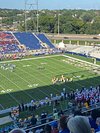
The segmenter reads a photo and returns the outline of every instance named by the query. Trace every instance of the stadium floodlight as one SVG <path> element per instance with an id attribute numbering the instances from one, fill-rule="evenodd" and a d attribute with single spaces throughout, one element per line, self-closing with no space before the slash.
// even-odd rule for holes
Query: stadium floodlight
<path id="1" fill-rule="evenodd" d="M 60 15 L 62 14 L 58 13 L 58 36 L 60 32 Z"/>
<path id="2" fill-rule="evenodd" d="M 38 10 L 38 0 L 25 0 L 25 29 L 26 33 L 28 29 L 27 28 L 27 11 L 32 10 L 34 10 L 33 6 L 37 7 L 36 8 L 35 11 L 36 9 L 36 16 L 37 20 L 35 21 L 37 21 L 36 28 L 37 33 L 38 31 L 38 23 L 39 23 L 38 19 L 39 15 Z"/>

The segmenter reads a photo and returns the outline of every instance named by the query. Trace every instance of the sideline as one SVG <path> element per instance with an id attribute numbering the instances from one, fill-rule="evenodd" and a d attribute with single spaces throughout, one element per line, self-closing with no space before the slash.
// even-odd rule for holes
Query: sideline
<path id="1" fill-rule="evenodd" d="M 20 59 L 13 60 L 5 61 L 1 61 L 0 64 L 10 62 L 17 62 L 27 60 L 34 60 L 38 59 L 47 58 L 59 56 L 63 56 L 60 54 L 56 55 L 45 56 L 33 58 Z"/>
<path id="2" fill-rule="evenodd" d="M 65 55 L 63 54 L 62 56 L 72 59 L 76 60 L 77 61 L 83 62 L 94 66 L 100 67 L 100 65 L 91 63 L 90 62 L 79 59 Z"/>

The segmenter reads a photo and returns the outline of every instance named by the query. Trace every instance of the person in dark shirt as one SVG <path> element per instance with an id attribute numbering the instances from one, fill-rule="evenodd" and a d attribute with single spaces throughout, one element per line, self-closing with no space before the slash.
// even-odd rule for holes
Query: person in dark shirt
<path id="1" fill-rule="evenodd" d="M 32 125 L 36 125 L 37 120 L 34 115 L 33 115 L 31 119 L 31 123 Z"/>
<path id="2" fill-rule="evenodd" d="M 68 130 L 67 125 L 68 117 L 63 115 L 60 119 L 60 129 L 59 133 L 69 133 L 69 128 Z"/>

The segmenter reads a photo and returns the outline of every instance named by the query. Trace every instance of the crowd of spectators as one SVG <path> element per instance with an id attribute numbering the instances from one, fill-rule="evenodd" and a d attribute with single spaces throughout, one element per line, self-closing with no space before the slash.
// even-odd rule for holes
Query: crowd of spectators
<path id="1" fill-rule="evenodd" d="M 76 111 L 73 115 L 68 115 L 70 116 L 63 114 L 62 114 L 58 120 L 54 120 L 52 122 L 50 118 L 50 121 L 47 123 L 43 124 L 40 126 L 35 127 L 27 130 L 17 129 L 12 130 L 10 133 L 18 133 L 16 132 L 21 133 L 99 133 L 100 131 L 100 110 L 98 109 L 99 110 L 94 110 L 90 112 L 89 112 L 88 116 L 87 116 L 81 112 L 80 111 Z M 94 118 L 94 114 L 96 114 L 95 116 Z M 17 130 L 19 131 L 16 131 Z"/>
<path id="2" fill-rule="evenodd" d="M 62 132 L 67 133 L 68 131 L 70 128 L 70 124 L 69 126 L 68 124 L 69 129 L 67 127 L 66 128 L 67 124 L 64 125 L 64 123 L 68 122 L 69 118 L 70 120 L 70 115 L 73 119 L 71 120 L 74 121 L 72 116 L 81 116 L 79 115 L 83 116 L 83 113 L 81 112 L 87 112 L 87 110 L 92 110 L 94 111 L 90 112 L 89 111 L 88 117 L 84 117 L 87 118 L 90 125 L 91 125 L 91 129 L 98 131 L 100 130 L 100 110 L 93 110 L 96 108 L 98 103 L 99 106 L 100 104 L 100 84 L 99 86 L 93 87 L 92 86 L 88 89 L 84 87 L 80 90 L 71 91 L 70 93 L 65 91 L 67 90 L 64 87 L 60 95 L 56 95 L 50 94 L 50 97 L 46 97 L 45 99 L 39 101 L 31 100 L 31 102 L 27 104 L 22 104 L 18 106 L 15 110 L 12 110 L 11 114 L 10 114 L 14 121 L 17 122 L 17 126 L 16 127 L 22 128 L 26 130 L 29 128 L 36 129 L 31 131 L 34 132 L 38 133 L 43 132 L 48 129 L 52 133 L 57 133 L 59 132 L 64 133 Z M 36 116 L 33 114 L 28 117 L 29 118 L 21 119 L 19 118 L 19 114 L 24 111 L 34 111 L 36 112 L 38 108 L 40 108 L 44 106 L 51 106 L 53 103 L 54 107 L 53 114 L 49 114 L 45 111 L 42 112 L 40 116 L 36 115 Z M 59 112 L 56 108 L 56 105 L 60 104 L 58 103 L 64 100 L 65 100 L 69 101 L 65 111 L 59 110 Z M 46 124 L 44 123 L 48 123 L 47 126 L 46 128 L 45 126 Z M 79 120 L 77 119 L 79 118 L 75 117 L 76 120 Z M 60 129 L 59 126 L 59 122 L 60 124 Z M 60 121 L 57 120 L 61 119 L 60 120 Z M 42 124 L 43 126 L 43 127 L 41 126 Z M 38 126 L 37 127 L 37 128 L 34 127 Z M 29 131 L 30 130 L 26 131 L 29 132 Z M 64 130 L 63 132 L 61 131 Z M 0 132 L 3 133 L 5 132 Z M 13 128 L 15 128 L 14 126 Z M 74 115 L 73 114 L 74 112 Z M 35 128 L 32 128 L 33 127 Z"/>

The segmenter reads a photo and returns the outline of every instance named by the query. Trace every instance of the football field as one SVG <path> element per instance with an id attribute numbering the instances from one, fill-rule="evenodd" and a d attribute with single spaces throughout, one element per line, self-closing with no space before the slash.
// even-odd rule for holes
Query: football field
<path id="1" fill-rule="evenodd" d="M 32 99 L 37 100 L 43 99 L 47 96 L 48 97 L 50 97 L 51 92 L 53 95 L 60 94 L 64 87 L 65 89 L 66 87 L 66 91 L 78 89 L 82 88 L 84 86 L 86 87 L 98 85 L 100 84 L 100 75 L 97 74 L 87 70 L 87 69 L 75 66 L 75 65 L 68 63 L 67 62 L 67 58 L 61 55 L 50 55 L 52 56 L 33 57 L 35 58 L 17 60 L 0 62 L 0 109 L 4 109 L 10 107 L 15 106 L 21 103 L 29 103 Z M 71 79 L 69 78 L 73 78 L 73 81 L 62 83 L 63 82 L 58 82 L 54 84 L 52 82 L 52 78 L 55 77 L 59 79 L 60 79 L 62 75 L 66 78 Z"/>

